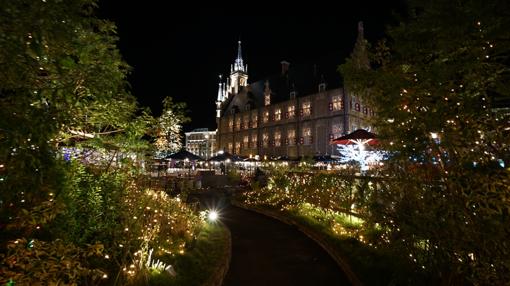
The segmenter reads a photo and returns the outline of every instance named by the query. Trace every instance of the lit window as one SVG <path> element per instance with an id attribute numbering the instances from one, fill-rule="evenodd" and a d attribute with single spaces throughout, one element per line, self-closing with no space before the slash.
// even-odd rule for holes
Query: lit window
<path id="1" fill-rule="evenodd" d="M 249 115 L 245 115 L 243 118 L 242 129 L 246 129 L 250 128 L 249 123 Z"/>
<path id="2" fill-rule="evenodd" d="M 252 138 L 251 145 L 252 148 L 256 148 L 257 146 L 257 134 L 252 134 Z"/>
<path id="3" fill-rule="evenodd" d="M 296 136 L 295 130 L 291 129 L 293 130 L 288 130 L 287 133 L 287 137 L 288 143 L 286 144 L 290 145 L 294 145 L 295 144 Z"/>
<path id="4" fill-rule="evenodd" d="M 249 145 L 249 136 L 247 135 L 246 134 L 243 138 L 243 147 L 248 147 Z"/>
<path id="5" fill-rule="evenodd" d="M 342 98 L 339 94 L 338 96 L 334 96 L 332 97 L 332 101 L 331 110 L 334 111 L 342 110 L 343 108 L 343 103 Z"/>
<path id="6" fill-rule="evenodd" d="M 236 145 L 235 154 L 240 154 L 241 150 L 241 142 L 236 142 Z"/>
<path id="7" fill-rule="evenodd" d="M 337 123 L 332 125 L 332 134 L 334 138 L 338 138 L 339 137 L 342 135 L 342 125 L 341 123 Z"/>
<path id="8" fill-rule="evenodd" d="M 311 128 L 309 127 L 303 127 L 302 132 L 303 144 L 307 145 L 311 144 L 312 139 Z"/>
<path id="9" fill-rule="evenodd" d="M 275 121 L 277 121 L 281 120 L 281 109 L 276 109 L 275 112 Z"/>
<path id="10" fill-rule="evenodd" d="M 290 118 L 294 118 L 295 116 L 295 106 L 293 105 L 289 106 L 288 105 L 287 112 L 287 116 L 285 117 Z"/>
<path id="11" fill-rule="evenodd" d="M 274 134 L 274 145 L 277 147 L 281 146 L 281 133 L 280 131 L 276 131 Z"/>
<path id="12" fill-rule="evenodd" d="M 236 127 L 235 125 L 236 129 L 236 130 L 240 130 L 241 126 L 241 119 L 239 116 L 236 120 Z"/>
<path id="13" fill-rule="evenodd" d="M 311 103 L 309 102 L 304 102 L 302 105 L 302 116 L 310 116 L 311 114 Z"/>
<path id="14" fill-rule="evenodd" d="M 252 117 L 251 124 L 252 128 L 257 128 L 258 122 L 258 116 L 257 114 L 253 114 Z"/>
<path id="15" fill-rule="evenodd" d="M 263 116 L 263 123 L 267 123 L 269 120 L 269 111 L 264 111 Z"/>
<path id="16" fill-rule="evenodd" d="M 263 147 L 268 147 L 269 141 L 269 135 L 267 132 L 263 134 Z"/>

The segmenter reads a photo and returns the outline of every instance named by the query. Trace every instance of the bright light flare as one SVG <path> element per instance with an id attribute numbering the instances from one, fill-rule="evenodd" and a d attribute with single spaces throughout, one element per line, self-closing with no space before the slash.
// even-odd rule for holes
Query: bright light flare
<path id="1" fill-rule="evenodd" d="M 212 211 L 209 211 L 208 216 L 208 220 L 212 222 L 216 221 L 219 217 L 218 212 L 214 210 L 210 210 Z"/>

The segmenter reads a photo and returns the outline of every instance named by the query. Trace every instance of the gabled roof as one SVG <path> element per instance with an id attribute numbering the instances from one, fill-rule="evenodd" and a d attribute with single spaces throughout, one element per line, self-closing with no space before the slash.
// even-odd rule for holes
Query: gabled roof
<path id="1" fill-rule="evenodd" d="M 243 110 L 248 103 L 252 109 L 264 106 L 264 93 L 266 81 L 269 83 L 269 87 L 271 91 L 271 105 L 289 100 L 291 91 L 296 91 L 296 97 L 302 97 L 317 93 L 319 88 L 319 84 L 323 82 L 326 83 L 326 89 L 339 88 L 341 80 L 340 76 L 336 71 L 323 73 L 317 64 L 305 64 L 294 66 L 291 64 L 287 72 L 278 74 L 261 79 L 250 84 L 246 87 L 242 87 L 239 93 L 228 99 L 225 105 L 224 112 L 230 113 L 232 109 L 237 109 L 237 111 Z"/>

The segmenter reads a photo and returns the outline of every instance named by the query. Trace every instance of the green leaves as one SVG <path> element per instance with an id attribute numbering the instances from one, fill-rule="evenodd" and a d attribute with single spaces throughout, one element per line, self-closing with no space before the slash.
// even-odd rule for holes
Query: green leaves
<path id="1" fill-rule="evenodd" d="M 510 232 L 508 189 L 510 173 L 497 164 L 501 161 L 507 163 L 510 144 L 508 133 L 500 129 L 510 121 L 509 113 L 500 111 L 508 109 L 508 93 L 503 86 L 510 86 L 509 75 L 510 35 L 509 7 L 507 1 L 422 1 L 411 1 L 410 20 L 388 30 L 391 45 L 379 44 L 371 54 L 372 70 L 356 69 L 349 61 L 341 68 L 347 84 L 355 82 L 357 90 L 366 91 L 366 97 L 376 110 L 377 117 L 374 124 L 384 149 L 392 151 L 392 156 L 385 166 L 385 174 L 393 179 L 380 199 L 384 202 L 371 211 L 371 219 L 387 228 L 395 249 L 405 257 L 411 254 L 417 267 L 424 267 L 448 283 L 466 283 L 460 276 L 475 284 L 505 284 L 509 279 L 510 268 L 505 257 L 510 250 L 503 242 Z M 426 251 L 417 246 L 423 241 L 428 241 L 430 250 Z"/>
<path id="2" fill-rule="evenodd" d="M 0 282 L 3 285 L 9 281 L 13 281 L 18 285 L 34 285 L 35 282 L 43 281 L 49 285 L 77 285 L 86 281 L 90 278 L 91 281 L 100 279 L 104 273 L 100 269 L 89 268 L 84 258 L 88 257 L 101 255 L 102 245 L 95 245 L 91 246 L 92 251 L 81 249 L 72 244 L 57 240 L 50 242 L 46 242 L 38 240 L 32 240 L 33 247 L 28 248 L 24 246 L 30 242 L 24 238 L 20 238 L 9 242 L 8 247 L 8 252 L 2 257 L 5 262 L 0 268 L 2 275 Z"/>
<path id="3" fill-rule="evenodd" d="M 94 245 L 97 239 L 118 242 L 123 239 L 139 248 L 137 237 L 123 237 L 122 223 L 131 217 L 124 201 L 126 189 L 134 184 L 128 175 L 140 172 L 133 157 L 150 147 L 142 138 L 154 124 L 154 120 L 147 111 L 139 108 L 134 97 L 129 92 L 126 76 L 130 68 L 123 60 L 116 46 L 115 24 L 93 17 L 96 0 L 61 1 L 57 0 L 36 1 L 24 0 L 5 0 L 0 9 L 0 130 L 0 162 L 3 166 L 0 184 L 2 203 L 0 210 L 0 220 L 8 225 L 1 242 L 24 236 L 36 238 L 32 249 L 22 249 L 15 245 L 1 260 L 13 262 L 1 270 L 0 284 L 5 284 L 4 277 L 10 278 L 19 285 L 32 285 L 36 280 L 52 285 L 91 285 L 91 281 L 101 277 L 103 273 L 88 267 L 88 263 L 104 266 L 105 262 L 96 257 L 103 249 L 103 245 Z M 62 145 L 80 148 L 109 156 L 109 162 L 93 171 L 87 170 L 76 162 L 64 162 L 59 159 Z M 119 154 L 124 157 L 113 169 L 111 161 Z M 114 258 L 125 262 L 132 253 L 122 252 L 123 256 Z"/>

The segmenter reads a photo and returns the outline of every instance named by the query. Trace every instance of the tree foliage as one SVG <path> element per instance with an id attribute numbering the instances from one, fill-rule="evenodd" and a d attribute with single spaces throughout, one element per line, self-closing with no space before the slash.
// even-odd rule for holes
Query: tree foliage
<path id="1" fill-rule="evenodd" d="M 510 253 L 510 246 L 504 238 L 510 236 L 510 189 L 509 157 L 510 95 L 510 18 L 508 1 L 483 1 L 479 0 L 451 1 L 435 0 L 431 1 L 411 1 L 409 19 L 388 30 L 388 40 L 379 42 L 370 52 L 371 70 L 358 69 L 349 61 L 341 67 L 347 85 L 364 94 L 376 110 L 377 116 L 373 123 L 382 142 L 382 147 L 392 154 L 385 171 L 396 180 L 385 189 L 384 199 L 374 210 L 374 221 L 385 226 L 394 244 L 420 267 L 437 274 L 445 284 L 462 284 L 468 280 L 475 284 L 503 284 L 509 281 L 510 265 L 507 258 Z"/>
<path id="2" fill-rule="evenodd" d="M 53 0 L 32 1 L 5 0 L 0 8 L 0 230 L 1 285 L 11 280 L 18 285 L 34 285 L 40 282 L 64 285 L 93 285 L 110 278 L 112 283 L 126 282 L 135 272 L 125 273 L 121 270 L 145 256 L 149 248 L 154 248 L 157 255 L 182 251 L 194 239 L 200 220 L 178 200 L 169 198 L 164 192 L 144 189 L 139 175 L 143 170 L 135 164 L 135 155 L 143 154 L 149 145 L 143 138 L 156 121 L 147 110 L 141 109 L 129 91 L 126 76 L 130 68 L 122 59 L 116 45 L 115 24 L 94 17 L 97 0 Z M 88 154 L 98 154 L 107 159 L 103 165 L 96 162 L 85 167 Z M 64 146 L 81 152 L 79 158 L 61 155 Z M 168 108 L 174 106 L 169 99 Z"/>
<path id="3" fill-rule="evenodd" d="M 141 138 L 140 122 L 147 122 L 147 116 L 136 117 L 137 103 L 127 90 L 126 77 L 129 67 L 122 59 L 116 47 L 115 25 L 91 16 L 96 5 L 96 0 L 54 1 L 9 1 L 3 1 L 0 13 L 0 111 L 0 161 L 4 165 L 5 179 L 2 185 L 3 204 L 17 210 L 21 203 L 29 206 L 47 198 L 47 190 L 57 186 L 59 176 L 55 160 L 58 144 L 70 144 L 69 139 L 78 140 L 97 138 L 99 134 L 121 133 L 128 135 L 135 133 Z"/>
<path id="4" fill-rule="evenodd" d="M 157 121 L 156 139 L 155 146 L 160 155 L 176 152 L 182 148 L 182 124 L 189 122 L 190 118 L 187 115 L 186 104 L 182 102 L 175 103 L 171 97 L 166 97 L 163 101 L 163 110 L 161 115 Z"/>

